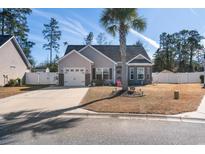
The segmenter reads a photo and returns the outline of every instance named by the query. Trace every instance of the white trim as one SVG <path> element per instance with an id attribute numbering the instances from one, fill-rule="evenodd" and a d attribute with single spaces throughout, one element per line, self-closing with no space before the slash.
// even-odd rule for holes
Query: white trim
<path id="1" fill-rule="evenodd" d="M 130 63 L 126 65 L 130 66 L 153 66 L 153 64 L 147 63 Z"/>
<path id="2" fill-rule="evenodd" d="M 129 67 L 129 80 L 135 80 L 134 79 L 134 67 Z M 133 78 L 131 79 L 131 70 L 133 70 Z"/>
<path id="3" fill-rule="evenodd" d="M 116 79 L 116 64 L 114 64 L 113 73 L 113 79 L 115 85 Z"/>
<path id="4" fill-rule="evenodd" d="M 140 56 L 141 56 L 145 59 L 149 61 L 151 64 L 152 62 L 151 61 L 141 54 L 139 54 L 127 62 L 127 64 L 131 62 L 133 60 Z"/>
<path id="5" fill-rule="evenodd" d="M 0 46 L 0 48 L 1 48 L 6 44 L 12 39 L 15 37 L 13 36 L 4 43 Z"/>
<path id="6" fill-rule="evenodd" d="M 145 67 L 137 67 L 137 80 L 145 80 Z M 139 79 L 138 76 L 138 70 L 139 68 L 143 68 L 144 72 L 143 70 L 144 73 L 143 74 L 143 79 Z"/>
<path id="7" fill-rule="evenodd" d="M 21 53 L 26 61 L 27 64 L 30 69 L 31 67 L 31 65 L 26 56 L 24 53 L 23 49 L 22 49 L 14 36 L 12 37 L 14 40 L 14 41 L 20 50 Z"/>
<path id="8" fill-rule="evenodd" d="M 75 50 L 73 50 L 71 51 L 67 54 L 58 60 L 57 63 L 58 63 L 62 60 L 70 55 L 70 54 L 75 53 L 76 53 L 83 58 L 93 64 L 94 62 L 89 59 L 77 51 Z"/>
<path id="9" fill-rule="evenodd" d="M 106 58 L 115 64 L 118 64 L 110 58 L 108 57 L 104 54 L 92 46 L 90 45 L 88 45 L 79 50 L 79 53 L 86 49 L 88 47 L 92 48 L 92 49 L 98 53 Z"/>

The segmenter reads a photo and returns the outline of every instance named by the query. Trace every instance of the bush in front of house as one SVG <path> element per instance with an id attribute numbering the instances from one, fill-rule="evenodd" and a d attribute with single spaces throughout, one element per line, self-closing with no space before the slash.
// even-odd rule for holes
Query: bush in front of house
<path id="1" fill-rule="evenodd" d="M 92 82 L 92 86 L 113 86 L 115 85 L 111 82 L 113 81 L 107 80 L 93 80 Z"/>
<path id="2" fill-rule="evenodd" d="M 202 83 L 204 83 L 204 75 L 200 75 L 201 84 Z"/>
<path id="3" fill-rule="evenodd" d="M 104 85 L 104 81 L 100 80 L 93 80 L 92 82 L 92 86 L 103 86 Z"/>
<path id="4" fill-rule="evenodd" d="M 9 87 L 21 86 L 21 82 L 22 83 L 20 78 L 16 78 L 18 79 L 10 79 L 6 85 L 4 86 Z"/>

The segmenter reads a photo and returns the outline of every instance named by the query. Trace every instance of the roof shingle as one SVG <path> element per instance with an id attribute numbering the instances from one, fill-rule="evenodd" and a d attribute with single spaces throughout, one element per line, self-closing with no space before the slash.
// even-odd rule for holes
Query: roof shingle
<path id="1" fill-rule="evenodd" d="M 120 50 L 120 46 L 118 45 L 92 45 L 92 47 L 93 47 L 102 53 L 116 62 L 120 62 L 121 61 Z M 150 60 L 150 59 L 147 53 L 143 47 L 144 46 L 128 45 L 126 46 L 127 60 L 128 61 L 140 54 L 141 54 L 145 57 Z M 76 50 L 78 51 L 87 45 L 68 45 L 67 49 L 66 50 L 65 55 L 71 51 L 75 49 Z"/>
<path id="2" fill-rule="evenodd" d="M 0 46 L 1 46 L 6 42 L 13 36 L 11 35 L 0 35 Z"/>

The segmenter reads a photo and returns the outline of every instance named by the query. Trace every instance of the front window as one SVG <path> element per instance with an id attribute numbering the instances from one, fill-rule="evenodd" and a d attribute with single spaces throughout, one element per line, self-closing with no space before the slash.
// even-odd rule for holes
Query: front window
<path id="1" fill-rule="evenodd" d="M 109 68 L 103 68 L 103 80 L 108 80 L 109 78 Z"/>
<path id="2" fill-rule="evenodd" d="M 110 75 L 109 68 L 96 68 L 96 79 L 99 80 L 108 80 Z"/>
<path id="3" fill-rule="evenodd" d="M 102 76 L 103 70 L 102 68 L 96 68 L 96 79 L 98 80 L 102 80 Z"/>
<path id="4" fill-rule="evenodd" d="M 129 70 L 129 79 L 132 80 L 134 79 L 134 67 L 130 67 Z"/>
<path id="5" fill-rule="evenodd" d="M 137 79 L 140 80 L 144 80 L 144 67 L 137 67 Z"/>

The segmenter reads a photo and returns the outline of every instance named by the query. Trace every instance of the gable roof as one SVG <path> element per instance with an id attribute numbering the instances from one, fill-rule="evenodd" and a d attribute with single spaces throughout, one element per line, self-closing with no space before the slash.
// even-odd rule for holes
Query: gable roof
<path id="1" fill-rule="evenodd" d="M 4 46 L 2 45 L 4 45 L 8 42 L 11 41 L 16 49 L 18 53 L 27 67 L 27 68 L 31 68 L 31 65 L 24 53 L 22 49 L 14 36 L 10 35 L 0 35 L 0 48 Z"/>
<path id="2" fill-rule="evenodd" d="M 87 61 L 93 64 L 94 62 L 89 59 L 74 49 L 73 50 L 58 60 L 57 59 L 57 63 L 69 56 L 70 54 L 75 53 Z"/>
<path id="3" fill-rule="evenodd" d="M 103 54 L 111 59 L 116 62 L 120 62 L 121 61 L 120 46 L 118 45 L 92 45 L 92 47 L 93 47 L 99 51 Z M 145 57 L 150 60 L 150 59 L 147 53 L 143 47 L 144 46 L 128 45 L 127 44 L 126 50 L 127 56 L 127 60 L 125 61 L 128 61 L 140 54 L 144 56 Z M 66 50 L 65 55 L 72 51 L 74 49 L 78 51 L 85 47 L 87 45 L 68 45 L 68 46 Z"/>
<path id="4" fill-rule="evenodd" d="M 146 59 L 135 59 L 130 62 L 131 63 L 152 63 Z"/>

